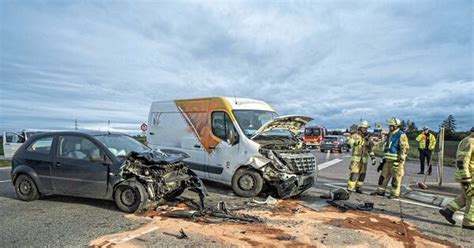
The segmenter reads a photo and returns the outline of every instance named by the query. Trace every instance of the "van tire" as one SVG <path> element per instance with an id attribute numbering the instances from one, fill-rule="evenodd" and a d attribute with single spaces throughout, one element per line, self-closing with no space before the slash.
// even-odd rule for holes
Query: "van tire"
<path id="1" fill-rule="evenodd" d="M 262 190 L 264 183 L 264 181 L 262 177 L 257 171 L 246 168 L 241 168 L 236 171 L 232 179 L 232 188 L 235 193 L 240 196 L 245 197 L 253 197 L 258 195 Z"/>
<path id="2" fill-rule="evenodd" d="M 128 213 L 138 212 L 144 209 L 147 202 L 148 196 L 145 189 L 143 185 L 137 181 L 132 179 L 133 180 L 128 180 L 121 183 L 116 187 L 114 194 L 114 199 L 117 206 L 121 211 Z"/>
<path id="3" fill-rule="evenodd" d="M 24 174 L 20 174 L 15 181 L 15 191 L 18 198 L 23 201 L 33 201 L 39 198 L 40 194 L 36 185 L 34 181 L 30 176 Z"/>

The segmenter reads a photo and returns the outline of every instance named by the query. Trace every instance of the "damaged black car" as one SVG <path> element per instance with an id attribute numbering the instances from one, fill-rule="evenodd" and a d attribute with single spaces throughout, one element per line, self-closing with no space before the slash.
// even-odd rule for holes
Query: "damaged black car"
<path id="1" fill-rule="evenodd" d="M 172 200 L 180 195 L 187 189 L 196 192 L 199 196 L 202 208 L 206 190 L 201 180 L 182 162 L 188 155 L 170 150 L 165 151 L 153 150 L 127 135 L 118 133 L 100 132 L 54 132 L 37 135 L 30 139 L 20 147 L 13 157 L 12 164 L 11 178 L 18 198 L 24 201 L 33 201 L 42 196 L 52 194 L 114 200 L 118 208 L 125 212 L 136 212 L 161 199 Z"/>

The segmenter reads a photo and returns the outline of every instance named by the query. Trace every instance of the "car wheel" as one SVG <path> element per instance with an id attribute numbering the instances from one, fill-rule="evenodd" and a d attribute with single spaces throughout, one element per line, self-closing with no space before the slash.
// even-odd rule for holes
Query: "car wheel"
<path id="1" fill-rule="evenodd" d="M 19 199 L 23 201 L 33 201 L 39 198 L 39 192 L 35 183 L 31 177 L 23 174 L 24 175 L 19 175 L 17 179 L 15 181 L 15 188 L 16 194 Z"/>
<path id="2" fill-rule="evenodd" d="M 141 184 L 135 180 L 128 180 L 123 182 L 117 186 L 114 195 L 114 199 L 117 206 L 121 211 L 129 213 L 137 212 L 143 209 L 146 205 L 148 196 L 145 189 L 142 184 Z"/>
<path id="3" fill-rule="evenodd" d="M 253 197 L 258 195 L 261 191 L 263 187 L 264 182 L 262 176 L 256 171 L 245 168 L 240 168 L 242 169 L 237 170 L 232 179 L 232 188 L 235 193 L 240 196 L 245 197 Z"/>
<path id="4" fill-rule="evenodd" d="M 343 152 L 343 149 L 341 148 L 339 148 L 338 152 L 341 153 Z"/>
<path id="5" fill-rule="evenodd" d="M 163 198 L 167 201 L 172 201 L 177 197 L 181 195 L 185 190 L 186 188 L 186 186 L 183 182 L 180 187 L 179 187 L 173 191 L 163 196 Z"/>
<path id="6" fill-rule="evenodd" d="M 324 153 L 326 151 L 324 149 L 320 149 L 322 150 L 320 151 Z"/>

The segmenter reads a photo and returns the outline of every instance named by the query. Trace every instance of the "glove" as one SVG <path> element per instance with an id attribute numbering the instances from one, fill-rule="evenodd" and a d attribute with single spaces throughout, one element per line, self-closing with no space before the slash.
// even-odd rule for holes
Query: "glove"
<path id="1" fill-rule="evenodd" d="M 377 160 L 375 158 L 371 158 L 372 162 L 371 165 L 374 166 L 376 165 Z"/>

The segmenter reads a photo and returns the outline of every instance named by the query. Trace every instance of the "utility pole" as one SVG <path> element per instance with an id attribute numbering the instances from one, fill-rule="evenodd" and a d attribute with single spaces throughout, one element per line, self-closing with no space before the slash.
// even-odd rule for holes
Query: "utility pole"
<path id="1" fill-rule="evenodd" d="M 78 130 L 78 126 L 77 119 L 75 119 L 75 128 L 73 129 Z"/>
<path id="2" fill-rule="evenodd" d="M 107 131 L 109 135 L 110 133 L 110 120 L 108 120 L 108 124 Z"/>

